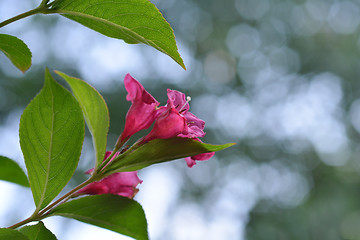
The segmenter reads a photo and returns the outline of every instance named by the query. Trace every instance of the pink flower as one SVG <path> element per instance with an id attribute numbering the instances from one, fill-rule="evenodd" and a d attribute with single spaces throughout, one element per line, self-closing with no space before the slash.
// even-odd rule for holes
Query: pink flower
<path id="1" fill-rule="evenodd" d="M 126 74 L 124 81 L 125 87 L 128 93 L 126 99 L 127 100 L 133 102 L 126 116 L 124 131 L 119 138 L 118 142 L 125 143 L 132 135 L 141 130 L 149 128 L 155 120 L 157 107 L 159 103 L 153 96 L 148 93 L 140 83 L 129 74 Z"/>
<path id="2" fill-rule="evenodd" d="M 157 138 L 164 139 L 175 137 L 182 137 L 191 138 L 202 137 L 206 134 L 203 131 L 205 123 L 204 121 L 198 118 L 193 114 L 189 112 L 189 103 L 184 94 L 178 91 L 168 89 L 167 91 L 168 99 L 166 107 L 161 107 L 158 111 L 154 126 L 151 132 L 144 138 L 143 143 Z"/>
<path id="3" fill-rule="evenodd" d="M 143 142 L 147 142 L 154 139 L 166 139 L 178 136 L 180 134 L 188 134 L 188 128 L 185 117 L 182 116 L 176 109 L 171 102 L 165 107 L 161 107 L 158 111 L 159 111 L 158 116 L 155 121 L 153 128 L 149 134 L 144 138 Z"/>
<path id="4" fill-rule="evenodd" d="M 136 188 L 138 184 L 142 183 L 142 181 L 137 175 L 137 170 L 132 172 L 121 172 L 112 174 L 97 182 L 93 182 L 81 189 L 75 194 L 76 196 L 84 194 L 96 195 L 101 194 L 111 194 L 118 195 L 130 198 L 133 198 L 139 190 Z M 92 168 L 85 173 L 90 174 L 94 171 Z M 105 159 L 113 152 L 106 152 Z M 116 153 L 110 161 L 111 161 L 120 153 Z"/>
<path id="5" fill-rule="evenodd" d="M 196 160 L 197 160 L 201 161 L 210 159 L 213 155 L 214 157 L 215 152 L 208 152 L 210 153 L 205 153 L 196 155 L 191 157 L 186 157 L 185 159 L 188 166 L 189 167 L 191 168 L 192 167 L 197 164 L 196 163 L 195 159 Z"/>
<path id="6" fill-rule="evenodd" d="M 167 90 L 168 100 L 168 105 L 171 101 L 175 107 L 178 112 L 186 119 L 186 123 L 188 127 L 188 132 L 185 134 L 180 134 L 179 137 L 185 137 L 190 138 L 203 137 L 205 134 L 203 130 L 205 125 L 204 121 L 198 118 L 193 114 L 189 112 L 189 107 L 190 109 L 189 102 L 191 100 L 187 100 L 185 94 L 175 90 L 171 90 L 169 89 Z"/>
<path id="7" fill-rule="evenodd" d="M 191 168 L 192 167 L 195 165 L 196 165 L 196 160 L 201 161 L 207 160 L 214 156 L 215 152 L 207 152 L 209 153 L 204 153 L 189 157 L 186 157 L 185 159 L 188 166 L 189 167 Z M 200 141 L 200 142 L 202 141 L 196 138 L 192 140 Z"/>

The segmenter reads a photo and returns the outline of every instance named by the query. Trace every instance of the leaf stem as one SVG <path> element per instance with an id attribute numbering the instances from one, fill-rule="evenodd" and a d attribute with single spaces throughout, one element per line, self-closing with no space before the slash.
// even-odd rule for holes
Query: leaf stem
<path id="1" fill-rule="evenodd" d="M 24 220 L 17 223 L 7 228 L 14 229 L 15 229 L 28 223 L 34 221 L 40 220 L 46 217 L 46 214 L 55 207 L 60 204 L 65 202 L 75 193 L 80 189 L 84 187 L 90 183 L 96 181 L 96 177 L 94 175 L 67 193 L 40 211 L 36 210 L 32 215 Z"/>
<path id="2" fill-rule="evenodd" d="M 49 9 L 48 8 L 52 5 L 53 1 L 49 4 L 48 5 L 49 0 L 43 0 L 37 8 L 33 9 L 23 13 L 11 18 L 4 21 L 0 23 L 0 28 L 1 28 L 11 23 L 22 19 L 39 13 L 47 14 L 52 13 L 54 12 Z"/>
<path id="3" fill-rule="evenodd" d="M 38 215 L 41 216 L 45 214 L 45 213 L 61 203 L 66 201 L 76 192 L 80 189 L 84 187 L 95 180 L 94 176 L 93 176 L 88 179 L 73 189 L 66 194 L 61 197 L 48 206 L 42 210 L 40 211 Z"/>

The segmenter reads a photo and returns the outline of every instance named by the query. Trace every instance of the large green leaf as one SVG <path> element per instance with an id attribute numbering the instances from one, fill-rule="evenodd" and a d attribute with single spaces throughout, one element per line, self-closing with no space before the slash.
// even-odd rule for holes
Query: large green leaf
<path id="1" fill-rule="evenodd" d="M 55 13 L 59 13 L 68 18 L 78 22 L 85 26 L 112 38 L 122 39 L 126 42 L 131 44 L 138 43 L 143 43 L 151 46 L 168 55 L 184 68 L 185 66 L 177 48 L 174 34 L 170 25 L 163 17 L 159 10 L 148 0 L 76 0 L 56 0 L 51 10 Z"/>
<path id="2" fill-rule="evenodd" d="M 138 170 L 153 164 L 164 162 L 186 157 L 193 156 L 203 153 L 210 152 L 215 152 L 226 148 L 234 145 L 234 143 L 230 143 L 222 145 L 213 145 L 204 143 L 187 138 L 175 137 L 177 138 L 165 139 L 156 139 L 149 142 L 145 144 L 133 151 L 127 154 L 126 153 L 122 155 L 116 160 L 111 163 L 107 167 L 106 175 L 116 172 L 122 172 L 133 171 Z"/>
<path id="3" fill-rule="evenodd" d="M 28 237 L 16 230 L 5 228 L 0 228 L 0 240 L 30 240 Z"/>
<path id="4" fill-rule="evenodd" d="M 23 72 L 24 72 L 30 68 L 31 64 L 31 59 L 32 55 L 31 52 L 25 43 L 21 40 L 13 36 L 5 34 L 0 34 L 0 49 L 11 61 L 15 66 Z"/>
<path id="5" fill-rule="evenodd" d="M 71 178 L 77 166 L 79 159 L 84 138 L 85 125 L 81 109 L 78 103 L 71 93 L 55 82 L 48 70 L 46 70 L 45 79 L 45 85 L 41 91 L 30 103 L 25 110 L 20 121 L 20 143 L 27 169 L 31 188 L 37 209 L 41 209 L 54 199 Z"/>
<path id="6" fill-rule="evenodd" d="M 41 222 L 37 223 L 39 224 L 26 226 L 20 229 L 19 231 L 28 237 L 29 240 L 57 240 L 56 236 L 49 230 L 44 226 L 43 222 L 39 221 Z"/>
<path id="7" fill-rule="evenodd" d="M 96 166 L 102 163 L 105 155 L 106 150 L 107 136 L 109 125 L 109 114 L 107 106 L 103 98 L 98 91 L 91 86 L 87 83 L 80 79 L 71 77 L 63 73 L 57 71 L 55 72 L 65 79 L 70 86 L 72 90 L 82 109 L 88 127 L 92 135 L 95 152 L 96 160 Z"/>
<path id="8" fill-rule="evenodd" d="M 111 230 L 134 238 L 140 240 L 148 240 L 147 224 L 144 212 L 140 204 L 133 200 L 121 196 L 104 194 L 106 195 L 101 195 L 89 196 L 74 200 L 60 205 L 50 212 L 50 215 L 57 215 L 75 219 L 87 223 Z"/>
<path id="9" fill-rule="evenodd" d="M 0 156 L 0 180 L 3 180 L 18 184 L 27 187 L 29 187 L 29 183 L 27 177 L 23 171 L 18 164 L 14 161 L 6 157 L 2 156 Z"/>

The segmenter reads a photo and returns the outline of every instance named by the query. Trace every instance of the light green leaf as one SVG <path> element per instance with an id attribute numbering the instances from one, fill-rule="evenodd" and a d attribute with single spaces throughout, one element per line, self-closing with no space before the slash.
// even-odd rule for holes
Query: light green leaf
<path id="1" fill-rule="evenodd" d="M 27 177 L 23 171 L 18 164 L 14 161 L 6 157 L 2 156 L 0 156 L 0 180 L 3 180 L 21 185 L 27 187 L 29 187 L 29 183 Z"/>
<path id="2" fill-rule="evenodd" d="M 106 195 L 101 195 L 89 196 L 74 200 L 60 205 L 50 212 L 50 216 L 55 215 L 71 218 L 87 223 L 111 230 L 139 240 L 148 240 L 147 224 L 144 212 L 140 204 L 133 200 L 121 196 L 104 194 Z"/>
<path id="3" fill-rule="evenodd" d="M 133 171 L 138 170 L 153 164 L 164 162 L 186 157 L 193 156 L 203 153 L 210 152 L 215 152 L 229 147 L 235 144 L 234 143 L 230 143 L 222 145 L 213 145 L 204 143 L 187 138 L 175 137 L 177 138 L 165 139 L 156 139 L 149 142 L 143 145 L 135 150 L 131 152 L 120 155 L 120 157 L 113 161 L 106 167 L 107 171 L 104 173 L 107 175 L 117 172 L 122 172 Z"/>
<path id="4" fill-rule="evenodd" d="M 96 167 L 101 164 L 104 158 L 106 150 L 107 136 L 109 125 L 109 115 L 108 108 L 105 101 L 98 91 L 91 86 L 87 83 L 82 80 L 77 78 L 71 77 L 63 73 L 56 71 L 56 73 L 65 79 L 70 86 L 72 90 L 82 109 L 88 127 L 92 135 L 96 159 Z"/>
<path id="5" fill-rule="evenodd" d="M 80 106 L 70 92 L 54 81 L 48 70 L 46 70 L 45 79 L 45 85 L 41 91 L 30 103 L 25 110 L 20 121 L 20 143 L 28 172 L 30 185 L 37 209 L 42 209 L 56 197 L 71 178 L 77 166 L 79 159 L 84 138 L 85 125 Z"/>
<path id="6" fill-rule="evenodd" d="M 20 229 L 19 231 L 28 237 L 29 240 L 57 240 L 56 236 L 49 230 L 47 229 L 43 223 L 43 222 L 39 221 L 41 222 L 37 223 L 39 224 L 26 226 Z"/>
<path id="7" fill-rule="evenodd" d="M 68 18 L 78 22 L 85 26 L 112 38 L 122 39 L 129 44 L 142 43 L 149 45 L 162 52 L 168 55 L 172 58 L 185 69 L 185 66 L 177 48 L 174 34 L 172 29 L 168 22 L 163 17 L 159 10 L 148 0 L 114 0 L 110 1 L 106 0 L 56 0 L 51 9 L 54 13 L 58 13 Z"/>
<path id="8" fill-rule="evenodd" d="M 5 228 L 0 228 L 0 240 L 30 240 L 28 237 L 16 230 Z"/>
<path id="9" fill-rule="evenodd" d="M 31 52 L 25 43 L 21 40 L 13 36 L 5 34 L 0 34 L 0 49 L 11 61 L 15 66 L 23 72 L 24 72 L 30 68 L 31 64 L 31 60 L 32 56 Z"/>

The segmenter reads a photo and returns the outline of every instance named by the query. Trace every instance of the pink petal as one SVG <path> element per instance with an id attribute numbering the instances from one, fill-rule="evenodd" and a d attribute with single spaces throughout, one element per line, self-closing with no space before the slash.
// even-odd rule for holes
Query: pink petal
<path id="1" fill-rule="evenodd" d="M 185 158 L 187 164 L 190 168 L 196 165 L 196 160 L 198 161 L 202 161 L 207 160 L 214 156 L 215 152 L 207 152 L 209 153 L 204 153 Z M 192 139 L 200 142 L 203 142 L 200 139 L 196 138 Z"/>
<path id="2" fill-rule="evenodd" d="M 185 94 L 175 90 L 167 89 L 168 103 L 168 105 L 170 101 L 179 113 L 183 114 L 187 113 L 190 107 L 188 101 L 186 100 L 186 96 Z"/>
<path id="3" fill-rule="evenodd" d="M 153 128 L 149 134 L 144 138 L 143 142 L 147 142 L 154 139 L 165 139 L 175 137 L 179 135 L 180 134 L 187 134 L 188 128 L 186 123 L 186 119 L 177 111 L 171 103 L 167 105 L 167 109 L 160 114 L 157 118 L 153 127 Z"/>
<path id="4" fill-rule="evenodd" d="M 126 74 L 124 81 L 125 87 L 128 93 L 126 99 L 132 102 L 132 104 L 126 116 L 124 131 L 121 135 L 120 141 L 123 142 L 127 141 L 132 135 L 141 130 L 149 128 L 152 124 L 155 119 L 156 115 L 156 107 L 160 104 L 153 96 L 148 93 L 140 83 L 129 74 Z"/>
<path id="5" fill-rule="evenodd" d="M 179 135 L 180 137 L 195 138 L 199 137 L 203 137 L 205 136 L 205 132 L 203 131 L 205 124 L 206 123 L 202 120 L 198 118 L 193 114 L 189 112 L 187 112 L 184 116 L 186 119 L 187 124 L 189 129 L 188 130 L 188 134 L 186 135 Z"/>
<path id="6" fill-rule="evenodd" d="M 132 172 L 121 172 L 112 174 L 99 181 L 91 183 L 78 191 L 75 195 L 88 194 L 92 195 L 105 194 L 113 194 L 122 196 L 130 198 L 133 198 L 136 194 L 138 192 L 137 185 L 142 183 L 142 181 L 137 174 L 137 170 Z M 109 157 L 112 152 L 106 152 L 104 160 Z M 109 162 L 111 162 L 119 153 L 116 153 Z M 90 173 L 94 170 L 92 168 L 85 173 Z"/>

